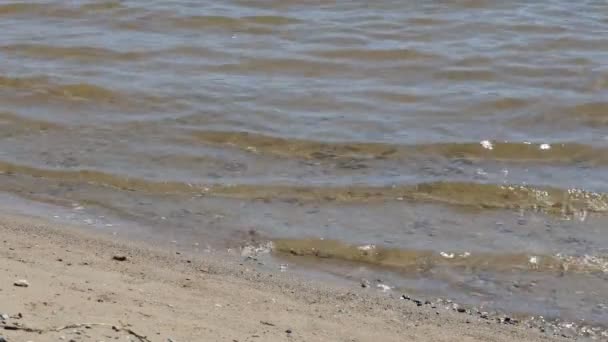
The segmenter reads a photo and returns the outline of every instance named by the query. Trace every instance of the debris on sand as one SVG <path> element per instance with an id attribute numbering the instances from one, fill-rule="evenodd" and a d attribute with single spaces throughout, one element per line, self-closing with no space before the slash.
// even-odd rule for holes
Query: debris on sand
<path id="1" fill-rule="evenodd" d="M 23 279 L 22 279 L 14 282 L 14 286 L 21 287 L 29 287 L 29 282 L 27 280 Z"/>
<path id="2" fill-rule="evenodd" d="M 128 258 L 124 255 L 114 255 L 112 259 L 116 261 L 126 261 L 127 259 Z"/>

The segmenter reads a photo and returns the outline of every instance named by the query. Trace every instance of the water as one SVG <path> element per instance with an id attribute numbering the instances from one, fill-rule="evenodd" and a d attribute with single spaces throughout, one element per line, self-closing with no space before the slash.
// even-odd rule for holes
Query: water
<path id="1" fill-rule="evenodd" d="M 526 314 L 606 325 L 608 321 L 608 70 L 608 4 L 604 1 L 491 2 L 466 0 L 446 2 L 348 1 L 316 3 L 301 1 L 76 1 L 0 2 L 0 189 L 3 206 L 24 209 L 14 198 L 42 203 L 45 215 L 57 208 L 57 216 L 148 239 L 221 248 L 239 246 L 251 238 L 275 243 L 274 257 L 317 274 L 344 279 L 379 277 L 400 290 L 451 297 L 465 303 Z"/>

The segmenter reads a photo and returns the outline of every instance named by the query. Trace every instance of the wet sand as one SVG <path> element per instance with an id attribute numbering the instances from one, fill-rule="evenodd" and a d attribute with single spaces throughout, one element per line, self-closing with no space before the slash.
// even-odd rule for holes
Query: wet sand
<path id="1" fill-rule="evenodd" d="M 518 326 L 499 324 L 461 313 L 428 306 L 418 307 L 412 301 L 399 300 L 399 294 L 372 293 L 303 280 L 282 273 L 263 273 L 243 264 L 212 253 L 194 256 L 174 250 L 124 240 L 72 227 L 54 225 L 37 218 L 4 215 L 0 217 L 0 313 L 11 316 L 0 324 L 19 330 L 0 330 L 0 335 L 10 341 L 55 341 L 62 340 L 89 341 L 127 340 L 138 341 L 273 341 L 547 341 L 552 339 L 534 330 Z M 23 279 L 27 280 L 29 287 L 15 287 L 14 282 Z M 124 261 L 113 260 L 113 256 L 126 256 Z"/>

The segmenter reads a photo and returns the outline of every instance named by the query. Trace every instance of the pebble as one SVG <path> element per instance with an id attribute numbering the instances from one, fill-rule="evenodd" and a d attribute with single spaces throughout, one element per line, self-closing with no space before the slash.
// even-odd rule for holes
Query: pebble
<path id="1" fill-rule="evenodd" d="M 8 342 L 4 337 L 0 336 L 0 342 Z"/>
<path id="2" fill-rule="evenodd" d="M 127 259 L 128 258 L 124 255 L 114 255 L 112 259 L 116 261 L 126 261 Z"/>
<path id="3" fill-rule="evenodd" d="M 608 337 L 608 331 L 599 327 L 579 326 L 574 323 L 565 323 L 558 320 L 552 321 L 545 320 L 543 316 L 530 317 L 522 321 L 505 315 L 500 315 L 499 312 L 491 312 L 481 311 L 481 308 L 474 307 L 468 310 L 449 299 L 444 299 L 438 298 L 436 304 L 448 304 L 445 309 L 476 316 L 484 320 L 486 324 L 496 324 L 517 325 L 524 324 L 527 328 L 537 329 L 541 332 L 550 335 L 560 336 L 575 339 L 579 337 L 589 338 L 593 340 L 604 337 Z M 410 301 L 414 303 L 418 306 L 427 305 L 431 305 L 431 309 L 439 306 L 427 300 L 422 301 L 405 294 L 401 294 L 400 299 Z M 466 319 L 466 323 L 472 323 L 473 319 Z M 435 315 L 440 315 L 440 311 L 435 311 Z"/>
<path id="4" fill-rule="evenodd" d="M 0 314 L 0 318 L 3 320 L 7 320 L 9 319 L 9 315 L 7 314 Z"/>
<path id="5" fill-rule="evenodd" d="M 288 329 L 285 331 L 287 334 L 291 334 L 292 332 L 292 330 Z"/>
<path id="6" fill-rule="evenodd" d="M 22 279 L 14 282 L 14 286 L 21 287 L 29 287 L 29 284 L 27 280 L 23 279 Z"/>

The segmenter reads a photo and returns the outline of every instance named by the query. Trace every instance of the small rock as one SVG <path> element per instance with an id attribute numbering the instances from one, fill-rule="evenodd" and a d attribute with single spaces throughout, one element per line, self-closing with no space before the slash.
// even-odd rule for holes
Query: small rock
<path id="1" fill-rule="evenodd" d="M 424 304 L 427 305 L 431 305 L 432 303 L 428 300 L 426 300 Z"/>
<path id="2" fill-rule="evenodd" d="M 29 284 L 27 280 L 23 279 L 22 279 L 14 282 L 14 286 L 21 287 L 29 287 Z"/>
<path id="3" fill-rule="evenodd" d="M 0 319 L 4 320 L 8 320 L 9 319 L 9 315 L 7 314 L 0 314 Z"/>
<path id="4" fill-rule="evenodd" d="M 4 337 L 0 336 L 0 342 L 8 342 Z"/>
<path id="5" fill-rule="evenodd" d="M 127 259 L 128 258 L 124 255 L 114 255 L 112 259 L 116 261 L 126 261 Z"/>
<path id="6" fill-rule="evenodd" d="M 462 307 L 458 307 L 457 310 L 457 312 L 462 313 L 466 312 L 466 309 Z"/>
<path id="7" fill-rule="evenodd" d="M 292 332 L 292 330 L 291 329 L 287 329 L 285 332 L 288 334 L 291 334 Z"/>
<path id="8" fill-rule="evenodd" d="M 404 295 L 401 296 L 401 299 L 408 300 L 412 299 L 411 298 L 410 296 L 404 294 Z"/>

